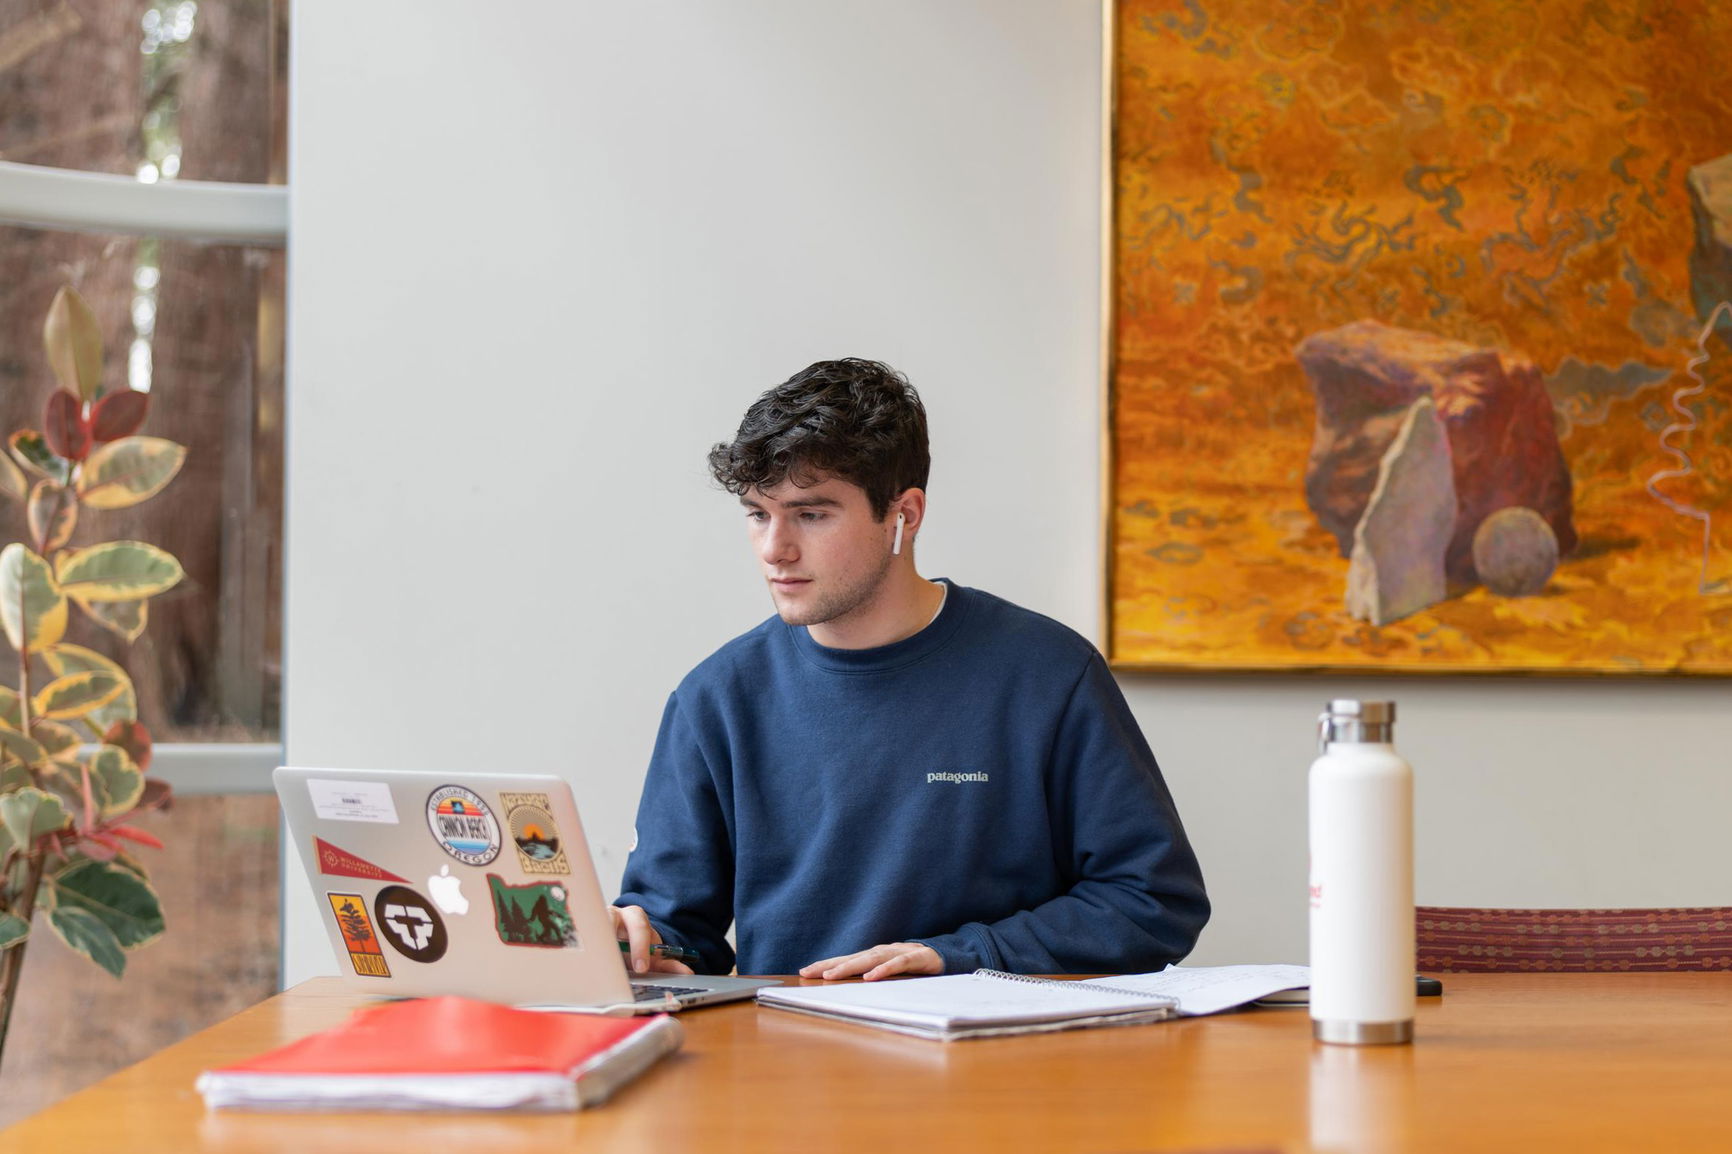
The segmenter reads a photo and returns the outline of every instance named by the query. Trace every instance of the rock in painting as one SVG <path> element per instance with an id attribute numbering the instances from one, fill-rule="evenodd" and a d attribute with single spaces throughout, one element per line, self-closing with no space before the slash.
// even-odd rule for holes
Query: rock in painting
<path id="1" fill-rule="evenodd" d="M 1558 542 L 1550 526 L 1536 511 L 1523 507 L 1508 507 L 1492 514 L 1482 522 L 1472 538 L 1472 555 L 1480 580 L 1491 592 L 1510 597 L 1527 596 L 1541 591 L 1555 570 L 1559 556 Z"/>
<path id="2" fill-rule="evenodd" d="M 1305 479 L 1307 502 L 1346 556 L 1351 553 L 1355 531 L 1378 482 L 1382 461 L 1416 400 L 1430 396 L 1447 431 L 1457 510 L 1445 561 L 1450 580 L 1477 581 L 1472 556 L 1472 536 L 1486 516 L 1509 505 L 1535 509 L 1551 527 L 1563 555 L 1575 547 L 1570 474 L 1558 442 L 1551 401 L 1538 369 L 1527 358 L 1371 321 L 1360 321 L 1306 338 L 1295 351 L 1316 398 L 1316 430 Z"/>
<path id="3" fill-rule="evenodd" d="M 1722 301 L 1732 301 L 1732 153 L 1690 169 L 1686 180 L 1696 239 L 1689 258 L 1692 300 L 1698 319 L 1705 323 L 1716 305 Z"/>
<path id="4" fill-rule="evenodd" d="M 1442 600 L 1447 594 L 1445 557 L 1455 523 L 1456 501 L 1447 434 L 1432 398 L 1424 397 L 1409 407 L 1396 436 L 1381 460 L 1378 478 L 1362 518 L 1356 528 L 1347 581 L 1346 606 L 1351 615 L 1381 626 Z"/>

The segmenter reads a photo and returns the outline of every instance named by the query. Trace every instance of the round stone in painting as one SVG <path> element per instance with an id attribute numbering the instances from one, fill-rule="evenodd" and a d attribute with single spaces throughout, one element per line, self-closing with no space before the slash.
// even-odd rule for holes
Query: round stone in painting
<path id="1" fill-rule="evenodd" d="M 481 866 L 491 863 L 501 850 L 500 824 L 484 801 L 472 791 L 458 785 L 447 785 L 437 789 L 429 796 L 426 809 L 430 829 L 442 848 L 453 857 L 466 865 Z"/>

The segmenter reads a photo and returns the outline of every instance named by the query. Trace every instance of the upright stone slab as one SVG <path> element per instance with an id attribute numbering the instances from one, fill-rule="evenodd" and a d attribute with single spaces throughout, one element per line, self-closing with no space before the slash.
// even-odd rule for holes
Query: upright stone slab
<path id="1" fill-rule="evenodd" d="M 1686 182 L 1694 224 L 1695 240 L 1689 259 L 1692 300 L 1699 321 L 1705 323 L 1718 303 L 1732 300 L 1732 153 L 1689 169 Z M 1732 325 L 1726 324 L 1716 330 L 1724 334 Z"/>
<path id="2" fill-rule="evenodd" d="M 1445 561 L 1456 518 L 1456 497 L 1447 432 L 1431 397 L 1424 397 L 1410 406 L 1395 437 L 1381 460 L 1378 478 L 1363 515 L 1355 529 L 1346 589 L 1346 606 L 1351 616 L 1383 625 L 1443 600 L 1447 594 Z"/>
<path id="3" fill-rule="evenodd" d="M 1475 582 L 1471 540 L 1479 524 L 1492 512 L 1511 505 L 1533 508 L 1551 525 L 1563 556 L 1575 547 L 1570 474 L 1558 442 L 1551 401 L 1537 368 L 1526 358 L 1372 321 L 1361 321 L 1308 337 L 1295 352 L 1317 399 L 1315 436 L 1304 483 L 1308 503 L 1346 557 L 1352 553 L 1354 534 L 1377 483 L 1382 460 L 1417 399 L 1430 396 L 1447 431 L 1458 510 L 1445 560 L 1450 580 Z"/>

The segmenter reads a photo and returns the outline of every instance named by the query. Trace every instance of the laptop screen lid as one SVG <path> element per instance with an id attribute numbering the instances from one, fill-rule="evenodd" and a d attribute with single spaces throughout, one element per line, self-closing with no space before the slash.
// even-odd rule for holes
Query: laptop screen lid
<path id="1" fill-rule="evenodd" d="M 672 1007 L 637 1004 L 568 783 L 560 776 L 280 767 L 272 774 L 292 845 L 314 890 L 316 906 L 342 975 L 357 992 L 386 996 L 462 995 L 510 1004 L 557 1005 L 626 1013 Z"/>

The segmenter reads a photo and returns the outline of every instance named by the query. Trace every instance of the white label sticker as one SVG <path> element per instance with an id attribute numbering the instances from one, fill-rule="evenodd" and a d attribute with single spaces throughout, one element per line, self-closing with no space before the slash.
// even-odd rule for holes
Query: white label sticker
<path id="1" fill-rule="evenodd" d="M 309 779 L 307 784 L 315 811 L 320 819 L 395 824 L 399 821 L 389 787 L 383 783 L 342 781 L 326 779 Z"/>

